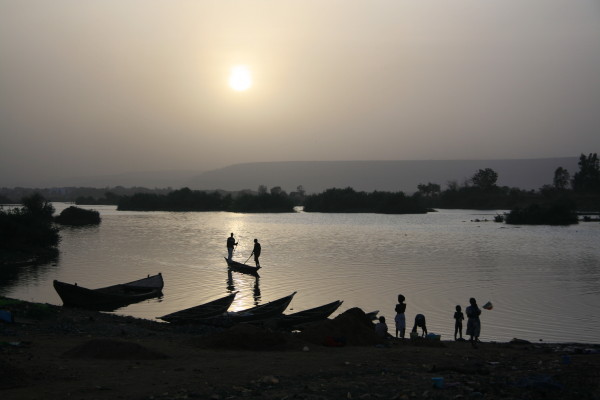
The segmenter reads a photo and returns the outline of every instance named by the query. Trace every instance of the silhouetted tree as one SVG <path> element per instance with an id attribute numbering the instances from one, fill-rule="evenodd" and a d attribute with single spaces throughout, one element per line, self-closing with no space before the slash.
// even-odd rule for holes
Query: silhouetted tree
<path id="1" fill-rule="evenodd" d="M 36 217 L 38 217 L 42 219 L 51 220 L 53 214 L 55 210 L 51 203 L 45 199 L 40 193 L 35 193 L 28 197 L 23 198 L 21 201 L 25 209 L 25 211 Z"/>
<path id="2" fill-rule="evenodd" d="M 555 170 L 554 175 L 553 184 L 555 189 L 561 190 L 565 190 L 569 184 L 570 180 L 570 176 L 569 171 L 561 167 L 559 167 Z"/>
<path id="3" fill-rule="evenodd" d="M 295 206 L 296 205 L 302 205 L 304 201 L 305 197 L 305 191 L 302 185 L 298 185 L 296 191 L 294 191 L 290 192 L 289 196 L 292 200 Z"/>
<path id="4" fill-rule="evenodd" d="M 452 180 L 447 182 L 447 190 L 450 191 L 457 191 L 459 187 L 459 185 L 457 181 L 456 180 Z"/>
<path id="5" fill-rule="evenodd" d="M 271 187 L 270 192 L 271 194 L 277 196 L 275 195 L 285 194 L 285 193 L 280 186 L 276 186 L 272 188 Z"/>
<path id="6" fill-rule="evenodd" d="M 429 182 L 428 184 L 418 184 L 417 187 L 419 191 L 423 196 L 427 196 L 427 197 L 435 195 L 440 193 L 441 189 L 440 185 L 438 184 L 433 183 Z"/>
<path id="7" fill-rule="evenodd" d="M 475 173 L 471 179 L 473 185 L 483 190 L 489 190 L 496 187 L 496 183 L 498 178 L 498 174 L 494 170 L 490 168 L 483 169 L 479 169 L 477 173 Z"/>
<path id="8" fill-rule="evenodd" d="M 582 153 L 580 157 L 579 163 L 580 170 L 574 174 L 572 183 L 574 191 L 586 193 L 600 193 L 600 166 L 597 154 L 595 153 L 590 153 L 587 157 Z"/>
<path id="9" fill-rule="evenodd" d="M 56 247 L 60 240 L 57 228 L 53 226 L 52 217 L 55 208 L 39 194 L 35 192 L 32 196 L 21 199 L 24 207 L 7 210 L 0 209 L 0 264 L 17 260 L 22 257 L 26 258 L 58 253 Z"/>
<path id="10" fill-rule="evenodd" d="M 267 186 L 263 185 L 259 185 L 258 189 L 258 193 L 259 195 L 264 194 L 268 193 L 267 192 Z"/>

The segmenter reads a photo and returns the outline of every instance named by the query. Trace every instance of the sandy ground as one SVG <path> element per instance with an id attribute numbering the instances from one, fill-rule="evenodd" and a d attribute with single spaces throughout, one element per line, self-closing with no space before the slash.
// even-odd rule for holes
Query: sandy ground
<path id="1" fill-rule="evenodd" d="M 17 317 L 14 323 L 0 322 L 0 398 L 4 400 L 35 399 L 376 399 L 600 399 L 600 346 L 585 344 L 546 344 L 515 341 L 510 343 L 480 343 L 476 349 L 467 342 L 391 340 L 384 344 L 376 342 L 364 328 L 363 321 L 335 325 L 337 318 L 302 334 L 276 331 L 250 326 L 240 326 L 228 329 L 208 329 L 197 326 L 178 326 L 102 313 L 0 299 L 0 309 L 9 310 Z M 347 345 L 340 347 L 323 346 L 324 335 L 347 338 Z M 434 388 L 432 378 L 444 378 L 444 387 Z"/>

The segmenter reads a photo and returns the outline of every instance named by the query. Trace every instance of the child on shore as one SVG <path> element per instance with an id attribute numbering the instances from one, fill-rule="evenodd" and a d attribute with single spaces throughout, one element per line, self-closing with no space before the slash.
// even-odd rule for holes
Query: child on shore
<path id="1" fill-rule="evenodd" d="M 379 319 L 379 323 L 375 325 L 375 331 L 379 337 L 383 339 L 387 339 L 390 335 L 388 333 L 388 327 L 384 316 L 380 316 Z"/>
<path id="2" fill-rule="evenodd" d="M 406 304 L 404 303 L 405 299 L 404 295 L 398 294 L 398 303 L 395 307 L 396 317 L 395 315 L 396 335 L 397 339 L 400 332 L 400 337 L 404 340 L 405 334 L 406 323 L 405 318 Z"/>
<path id="3" fill-rule="evenodd" d="M 455 324 L 454 336 L 455 342 L 457 339 L 457 334 L 461 335 L 460 336 L 460 340 L 463 340 L 462 333 L 463 325 L 462 327 L 462 322 L 464 319 L 464 315 L 461 310 L 461 306 L 457 305 L 455 309 L 456 310 L 454 314 Z"/>

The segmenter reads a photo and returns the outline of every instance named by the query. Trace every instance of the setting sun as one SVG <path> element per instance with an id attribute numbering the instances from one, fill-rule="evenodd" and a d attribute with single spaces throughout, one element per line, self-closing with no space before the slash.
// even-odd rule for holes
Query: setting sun
<path id="1" fill-rule="evenodd" d="M 233 90 L 238 91 L 244 91 L 248 89 L 252 86 L 252 78 L 251 73 L 248 67 L 244 65 L 239 65 L 231 68 L 229 79 L 229 85 Z"/>

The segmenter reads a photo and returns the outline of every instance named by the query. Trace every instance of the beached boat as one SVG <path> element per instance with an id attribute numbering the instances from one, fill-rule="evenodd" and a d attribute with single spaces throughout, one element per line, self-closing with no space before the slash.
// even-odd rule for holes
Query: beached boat
<path id="1" fill-rule="evenodd" d="M 373 311 L 366 313 L 366 317 L 373 321 L 377 320 L 378 318 L 377 314 L 379 313 L 379 310 L 374 310 L 376 311 Z"/>
<path id="2" fill-rule="evenodd" d="M 62 300 L 64 306 L 76 307 L 101 311 L 112 311 L 118 308 L 147 299 L 161 296 L 164 283 L 163 278 L 161 273 L 131 282 L 95 289 L 90 289 L 80 286 L 76 283 L 72 284 L 54 280 L 53 285 L 58 294 Z"/>
<path id="3" fill-rule="evenodd" d="M 296 293 L 294 291 L 292 294 L 276 300 L 247 309 L 235 312 L 227 312 L 225 315 L 211 318 L 207 318 L 197 321 L 201 323 L 219 326 L 231 326 L 240 323 L 256 323 L 266 321 L 282 314 L 289 305 Z"/>
<path id="4" fill-rule="evenodd" d="M 259 277 L 258 271 L 260 267 L 251 266 L 246 264 L 244 264 L 231 260 L 232 261 L 228 260 L 225 256 L 225 260 L 229 268 L 234 271 L 253 275 Z"/>
<path id="5" fill-rule="evenodd" d="M 290 328 L 326 319 L 342 305 L 343 301 L 338 300 L 324 305 L 309 309 L 290 314 L 283 314 L 275 318 L 274 319 L 276 326 L 283 328 Z"/>
<path id="6" fill-rule="evenodd" d="M 234 300 L 236 295 L 239 292 L 235 292 L 226 296 L 209 302 L 162 316 L 156 318 L 173 323 L 193 323 L 203 319 L 219 316 L 225 314 Z"/>

